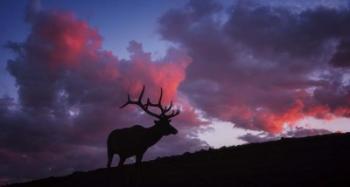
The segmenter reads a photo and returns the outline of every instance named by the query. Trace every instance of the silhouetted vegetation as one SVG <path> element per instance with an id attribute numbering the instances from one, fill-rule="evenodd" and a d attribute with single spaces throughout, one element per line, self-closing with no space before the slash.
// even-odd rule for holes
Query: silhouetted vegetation
<path id="1" fill-rule="evenodd" d="M 350 168 L 349 160 L 350 156 L 350 133 L 345 134 L 334 134 L 302 138 L 289 138 L 271 142 L 250 144 L 238 146 L 226 147 L 219 149 L 202 150 L 195 153 L 185 153 L 182 155 L 162 158 L 142 163 L 142 168 L 135 168 L 134 165 L 126 165 L 120 168 L 100 169 L 87 172 L 77 172 L 65 177 L 52 177 L 21 184 L 10 185 L 11 187 L 46 186 L 95 186 L 97 187 L 106 186 L 202 186 L 207 185 L 218 186 L 228 185 L 233 186 L 348 186 L 350 182 L 349 172 Z"/>

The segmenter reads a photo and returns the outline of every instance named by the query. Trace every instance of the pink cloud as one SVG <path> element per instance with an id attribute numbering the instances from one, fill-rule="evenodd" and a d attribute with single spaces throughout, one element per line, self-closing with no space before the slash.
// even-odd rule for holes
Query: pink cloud
<path id="1" fill-rule="evenodd" d="M 342 53 L 348 49 L 348 42 L 343 39 L 349 37 L 348 31 L 350 30 L 346 20 L 350 20 L 350 12 L 346 9 L 333 10 L 325 7 L 305 10 L 300 13 L 295 13 L 284 7 L 272 7 L 262 4 L 247 3 L 242 1 L 231 7 L 230 11 L 225 12 L 220 9 L 220 4 L 214 1 L 206 1 L 199 5 L 190 2 L 185 7 L 169 10 L 159 19 L 160 26 L 159 30 L 162 38 L 185 48 L 192 58 L 192 63 L 188 65 L 186 78 L 181 85 L 181 91 L 188 96 L 197 108 L 203 111 L 208 118 L 213 118 L 234 123 L 236 127 L 255 130 L 266 131 L 272 133 L 280 133 L 285 126 L 292 126 L 298 121 L 308 116 L 327 120 L 338 117 L 348 117 L 349 101 L 349 81 L 344 81 L 344 75 L 348 72 L 346 62 L 347 55 Z M 333 45 L 330 41 L 335 38 L 339 38 L 338 46 Z M 198 10 L 211 10 L 204 14 L 198 14 Z M 219 19 L 224 13 L 228 19 Z M 328 25 L 329 30 L 324 30 L 324 24 Z M 320 22 L 320 17 L 324 18 L 325 22 Z M 334 61 L 340 62 L 336 67 Z"/>
<path id="2" fill-rule="evenodd" d="M 142 44 L 132 41 L 128 49 L 130 53 L 130 60 L 118 59 L 116 55 L 101 48 L 102 38 L 96 30 L 70 12 L 37 10 L 30 15 L 31 32 L 23 45 L 17 44 L 20 50 L 16 50 L 17 58 L 8 62 L 8 70 L 15 79 L 18 87 L 19 101 L 18 105 L 19 110 L 12 110 L 11 100 L 4 98 L 0 100 L 7 103 L 0 106 L 1 136 L 0 157 L 11 169 L 0 169 L 0 175 L 10 177 L 16 180 L 48 176 L 54 174 L 67 174 L 73 170 L 91 169 L 95 167 L 103 167 L 105 163 L 105 144 L 108 133 L 116 128 L 129 127 L 138 123 L 149 128 L 153 123 L 149 116 L 141 115 L 137 107 L 130 107 L 122 110 L 118 107 L 126 101 L 128 91 L 134 97 L 140 92 L 142 85 L 146 85 L 146 96 L 154 100 L 158 99 L 161 86 L 164 92 L 164 104 L 168 104 L 172 99 L 177 106 L 181 106 L 182 100 L 178 93 L 179 86 L 186 77 L 186 70 L 192 59 L 182 50 L 170 48 L 163 58 L 155 60 L 146 52 L 142 48 Z M 158 156 L 183 152 L 186 146 L 199 149 L 204 142 L 194 138 L 187 138 L 188 130 L 202 122 L 198 118 L 189 104 L 184 102 L 181 117 L 173 122 L 181 133 L 178 138 L 169 140 L 159 145 L 148 153 L 148 159 Z M 21 155 L 26 155 L 26 164 L 22 165 Z M 15 172 L 22 169 L 20 173 Z"/>

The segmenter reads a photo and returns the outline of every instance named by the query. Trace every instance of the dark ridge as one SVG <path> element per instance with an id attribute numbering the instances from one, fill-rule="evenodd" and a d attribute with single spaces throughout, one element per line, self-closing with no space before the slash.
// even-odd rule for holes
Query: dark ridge
<path id="1" fill-rule="evenodd" d="M 92 186 L 100 187 L 109 186 L 206 186 L 221 186 L 225 185 L 236 186 L 350 186 L 350 133 L 343 134 L 333 134 L 301 138 L 285 138 L 277 141 L 262 143 L 258 143 L 214 149 L 204 150 L 193 153 L 184 153 L 183 155 L 166 157 L 143 163 L 141 168 L 137 168 L 133 165 L 127 165 L 122 168 L 101 169 L 85 172 L 76 172 L 70 175 L 62 177 L 52 177 L 24 183 L 8 185 L 10 187 L 51 186 L 49 187 Z"/>

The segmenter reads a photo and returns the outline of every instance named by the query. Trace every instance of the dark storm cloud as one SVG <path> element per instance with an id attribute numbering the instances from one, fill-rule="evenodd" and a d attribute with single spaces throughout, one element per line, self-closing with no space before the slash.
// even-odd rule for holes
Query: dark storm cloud
<path id="1" fill-rule="evenodd" d="M 52 175 L 60 175 L 79 170 L 91 169 L 105 165 L 105 143 L 108 133 L 114 129 L 130 126 L 139 123 L 149 127 L 152 123 L 149 117 L 139 113 L 139 109 L 130 106 L 123 110 L 118 109 L 120 105 L 126 101 L 128 91 L 134 98 L 141 89 L 142 85 L 146 85 L 146 95 L 153 100 L 159 96 L 160 87 L 164 87 L 164 102 L 168 103 L 173 100 L 182 107 L 182 114 L 173 122 L 180 132 L 181 137 L 167 140 L 149 152 L 147 158 L 183 152 L 187 148 L 198 149 L 202 146 L 203 142 L 193 137 L 187 138 L 188 133 L 192 127 L 203 123 L 194 112 L 193 108 L 186 100 L 177 94 L 178 85 L 185 79 L 185 71 L 191 60 L 182 50 L 170 48 L 162 59 L 151 60 L 151 54 L 143 50 L 142 44 L 131 40 L 128 50 L 130 54 L 130 60 L 118 59 L 115 55 L 101 47 L 102 39 L 96 29 L 89 26 L 87 22 L 77 19 L 74 14 L 67 12 L 41 10 L 39 5 L 28 6 L 28 11 L 26 20 L 31 26 L 31 31 L 27 39 L 22 43 L 9 42 L 7 46 L 16 53 L 16 57 L 8 61 L 7 68 L 11 75 L 15 78 L 18 89 L 19 102 L 15 102 L 12 98 L 4 97 L 0 99 L 0 162 L 1 167 L 0 172 L 1 180 L 25 180 Z"/>
<path id="2" fill-rule="evenodd" d="M 274 7 L 261 4 L 254 4 L 254 1 L 239 1 L 226 12 L 213 8 L 221 6 L 213 1 L 207 1 L 200 5 L 202 10 L 204 5 L 210 10 L 216 10 L 199 17 L 194 11 L 199 5 L 190 3 L 181 9 L 172 9 L 165 13 L 159 20 L 160 25 L 159 30 L 163 38 L 178 44 L 187 50 L 193 61 L 187 69 L 187 77 L 181 86 L 181 90 L 193 101 L 195 105 L 205 112 L 207 116 L 233 122 L 238 127 L 256 130 L 262 130 L 274 133 L 278 133 L 282 131 L 284 125 L 294 123 L 307 116 L 328 119 L 339 116 L 349 116 L 349 90 L 347 78 L 348 70 L 343 68 L 334 68 L 346 62 L 346 55 L 339 49 L 348 46 L 342 41 L 348 37 L 350 29 L 348 25 L 350 14 L 348 8 L 338 9 L 323 7 L 315 7 L 299 11 L 293 11 L 287 7 Z M 328 91 L 331 87 L 337 91 L 332 93 Z"/>
<path id="3" fill-rule="evenodd" d="M 109 51 L 102 49 L 102 39 L 97 30 L 68 12 L 42 10 L 37 2 L 29 5 L 26 20 L 31 26 L 30 34 L 23 43 L 10 42 L 7 46 L 16 52 L 16 57 L 8 62 L 7 69 L 15 79 L 18 87 L 19 103 L 8 97 L 0 98 L 0 177 L 0 182 L 6 180 L 26 179 L 67 173 L 78 170 L 105 166 L 105 138 L 111 130 L 136 124 L 151 123 L 151 119 L 139 113 L 135 106 L 121 110 L 117 107 L 125 102 L 127 91 L 134 97 L 146 84 L 146 95 L 153 99 L 159 96 L 159 87 L 165 87 L 163 99 L 167 102 L 173 99 L 181 106 L 182 112 L 174 121 L 174 126 L 179 127 L 180 135 L 166 138 L 147 153 L 146 158 L 196 150 L 207 145 L 193 136 L 193 128 L 197 126 L 207 124 L 198 117 L 198 108 L 204 117 L 233 122 L 237 127 L 262 131 L 259 135 L 247 134 L 239 138 L 248 142 L 271 140 L 276 138 L 275 133 L 281 133 L 285 125 L 292 124 L 305 117 L 310 116 L 322 119 L 350 116 L 350 93 L 348 71 L 349 27 L 350 14 L 348 8 L 339 9 L 320 7 L 294 12 L 286 8 L 264 6 L 241 0 L 228 10 L 214 0 L 191 1 L 182 8 L 169 10 L 159 18 L 159 32 L 164 40 L 177 44 L 180 48 L 170 48 L 163 58 L 154 61 L 139 42 L 131 41 L 127 49 L 130 54 L 130 60 L 120 59 Z M 287 132 L 286 136 L 301 136 L 327 133 L 327 130 L 297 129 Z"/>
<path id="4" fill-rule="evenodd" d="M 246 7 L 244 2 L 232 8 L 232 12 L 228 21 L 225 26 L 227 34 L 231 36 L 234 41 L 242 43 L 259 52 L 271 51 L 275 53 L 289 53 L 292 57 L 296 56 L 313 55 L 318 52 L 322 52 L 325 43 L 330 40 L 340 40 L 349 35 L 350 27 L 347 23 L 350 21 L 350 12 L 347 8 L 341 9 L 334 9 L 323 7 L 318 7 L 305 10 L 300 13 L 294 13 L 286 8 L 266 7 L 260 7 L 254 8 Z"/>
<path id="5" fill-rule="evenodd" d="M 347 38 L 341 40 L 337 47 L 336 52 L 333 56 L 331 60 L 331 62 L 334 66 L 342 68 L 341 67 L 347 68 L 346 67 L 350 66 L 350 42 L 349 38 Z"/>

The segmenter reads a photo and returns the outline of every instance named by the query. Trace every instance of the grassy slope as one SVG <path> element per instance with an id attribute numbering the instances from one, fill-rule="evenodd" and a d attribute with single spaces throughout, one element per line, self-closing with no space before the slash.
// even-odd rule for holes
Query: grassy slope
<path id="1" fill-rule="evenodd" d="M 132 164 L 123 168 L 102 169 L 86 172 L 77 172 L 71 175 L 63 177 L 53 177 L 21 184 L 15 184 L 10 186 L 58 186 L 137 186 L 198 186 L 207 185 L 220 186 L 224 185 L 239 186 L 350 186 L 350 133 L 346 134 L 335 134 L 303 138 L 284 139 L 279 141 L 230 147 L 216 150 L 201 151 L 191 154 L 188 153 L 180 156 L 167 157 L 144 163 L 141 169 L 136 170 Z"/>

